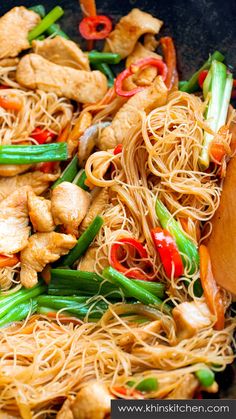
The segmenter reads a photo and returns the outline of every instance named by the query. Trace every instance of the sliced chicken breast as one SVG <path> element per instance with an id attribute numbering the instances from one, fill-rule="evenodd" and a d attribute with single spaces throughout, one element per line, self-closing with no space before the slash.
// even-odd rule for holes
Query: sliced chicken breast
<path id="1" fill-rule="evenodd" d="M 18 7 L 14 7 L 8 12 L 0 18 L 0 58 L 15 57 L 23 50 L 30 48 L 30 44 L 28 40 L 28 32 L 34 28 L 40 21 L 40 16 L 36 13 L 27 9 L 22 6 Z"/>
<path id="2" fill-rule="evenodd" d="M 196 391 L 199 386 L 199 382 L 195 376 L 190 373 L 185 375 L 180 383 L 177 387 L 177 388 L 170 392 L 166 399 L 185 400 L 193 399 L 194 395 Z"/>
<path id="3" fill-rule="evenodd" d="M 54 230 L 55 226 L 52 215 L 51 208 L 51 201 L 46 199 L 42 197 L 37 196 L 33 191 L 28 191 L 28 203 L 29 217 L 31 222 L 33 226 L 34 231 L 41 232 L 50 232 Z"/>
<path id="4" fill-rule="evenodd" d="M 24 87 L 35 90 L 38 89 L 48 92 L 54 92 L 60 97 L 64 97 L 83 103 L 95 103 L 103 98 L 107 90 L 107 79 L 105 75 L 99 71 L 85 71 L 59 65 L 52 63 L 41 56 L 37 54 L 28 54 L 23 57 L 17 67 L 16 76 L 17 82 Z"/>
<path id="5" fill-rule="evenodd" d="M 34 286 L 38 281 L 37 277 L 37 273 L 42 271 L 47 264 L 54 262 L 60 258 L 60 256 L 67 254 L 76 244 L 76 238 L 71 235 L 67 235 L 55 232 L 51 232 L 47 233 L 38 233 L 34 234 L 29 238 L 27 246 L 22 250 L 20 256 L 21 264 L 20 279 L 23 286 L 30 288 Z"/>
<path id="6" fill-rule="evenodd" d="M 200 301 L 198 302 L 193 301 L 191 302 L 186 302 L 182 303 L 175 307 L 172 313 L 175 321 L 177 330 L 177 334 L 179 338 L 184 339 L 194 336 L 198 331 L 211 325 L 213 319 L 208 307 L 205 303 Z"/>
<path id="7" fill-rule="evenodd" d="M 101 188 L 103 189 L 98 189 L 98 191 L 93 195 L 92 200 L 91 206 L 90 206 L 88 211 L 81 225 L 81 230 L 85 230 L 93 220 L 96 216 L 101 214 L 109 200 L 109 196 L 108 189 L 106 188 Z"/>
<path id="8" fill-rule="evenodd" d="M 2 164 L 4 165 L 0 165 L 0 176 L 7 177 L 15 176 L 22 173 L 26 172 L 29 168 L 30 170 L 31 165 L 6 165 Z"/>

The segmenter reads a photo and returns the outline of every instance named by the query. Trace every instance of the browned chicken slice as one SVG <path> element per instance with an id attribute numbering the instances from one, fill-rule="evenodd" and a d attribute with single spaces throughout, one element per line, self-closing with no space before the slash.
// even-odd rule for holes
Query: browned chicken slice
<path id="1" fill-rule="evenodd" d="M 21 264 L 20 279 L 23 286 L 30 288 L 37 283 L 37 273 L 42 271 L 47 264 L 54 262 L 60 258 L 60 256 L 67 254 L 76 244 L 76 238 L 71 235 L 67 235 L 55 232 L 51 232 L 47 233 L 38 233 L 34 234 L 29 238 L 27 246 L 22 250 L 20 256 Z"/>
<path id="2" fill-rule="evenodd" d="M 136 75 L 131 76 L 124 81 L 124 88 L 127 90 L 131 90 L 139 86 L 149 86 L 153 82 L 156 77 L 158 73 L 157 68 L 153 67 L 148 67 L 140 72 Z M 142 44 L 138 42 L 135 47 L 132 53 L 127 57 L 126 62 L 126 67 L 129 67 L 133 63 L 141 59 L 150 57 L 157 59 L 162 60 L 161 56 L 145 48 Z"/>
<path id="3" fill-rule="evenodd" d="M 105 150 L 114 148 L 117 144 L 122 143 L 126 137 L 131 127 L 137 125 L 140 120 L 140 116 L 139 111 L 144 111 L 148 113 L 155 108 L 166 104 L 167 100 L 167 89 L 161 77 L 158 76 L 152 85 L 133 96 L 119 109 L 114 118 L 111 125 L 107 127 L 103 130 L 98 142 L 99 149 Z"/>
<path id="4" fill-rule="evenodd" d="M 236 243 L 236 219 L 235 215 L 236 209 L 236 157 L 233 157 L 229 163 L 228 166 L 222 192 L 219 206 L 212 220 L 212 232 L 207 244 L 211 259 L 213 274 L 218 284 L 232 293 L 236 295 L 236 259 L 235 255 Z"/>
<path id="5" fill-rule="evenodd" d="M 177 335 L 180 339 L 184 339 L 189 338 L 195 335 L 198 331 L 211 325 L 213 319 L 208 307 L 206 303 L 199 301 L 200 302 L 194 301 L 190 302 L 185 302 L 180 304 L 174 308 L 172 314 L 176 324 L 177 331 Z"/>
<path id="6" fill-rule="evenodd" d="M 40 232 L 49 232 L 53 231 L 55 226 L 52 215 L 51 208 L 51 201 L 46 199 L 42 197 L 37 196 L 33 191 L 28 191 L 28 203 L 29 217 L 35 231 Z"/>
<path id="7" fill-rule="evenodd" d="M 190 373 L 185 375 L 180 383 L 177 388 L 170 392 L 166 399 L 184 400 L 193 399 L 194 395 L 196 391 L 199 386 L 199 382 L 195 376 Z"/>
<path id="8" fill-rule="evenodd" d="M 0 67 L 15 67 L 19 62 L 19 58 L 2 58 L 4 59 L 0 59 Z"/>
<path id="9" fill-rule="evenodd" d="M 55 38 L 49 38 L 42 41 L 36 40 L 32 42 L 33 51 L 38 54 L 50 61 L 56 64 L 73 68 L 81 70 L 90 71 L 88 56 L 80 49 L 76 43 L 70 40 L 65 39 L 60 36 L 56 36 Z"/>
<path id="10" fill-rule="evenodd" d="M 67 400 L 64 404 L 61 410 L 57 415 L 57 419 L 103 419 L 108 418 L 111 408 L 111 400 L 114 398 L 108 390 L 108 389 L 103 383 L 96 382 L 90 382 L 79 391 L 74 401 L 68 402 Z"/>
<path id="11" fill-rule="evenodd" d="M 22 173 L 26 172 L 31 166 L 32 165 L 6 165 L 2 164 L 4 165 L 0 165 L 0 176 L 7 177 L 15 176 Z"/>
<path id="12" fill-rule="evenodd" d="M 23 187 L 12 194 L 5 199 L 0 203 L 0 253 L 7 254 L 13 254 L 18 252 L 24 248 L 27 244 L 30 231 L 28 214 L 27 199 L 27 193 L 29 189 L 28 187 Z"/>
<path id="13" fill-rule="evenodd" d="M 40 195 L 47 190 L 51 183 L 55 181 L 59 177 L 59 173 L 55 174 L 43 173 L 39 171 L 30 172 L 23 174 L 6 178 L 4 177 L 0 178 L 0 200 L 5 198 L 15 191 L 25 186 L 30 186 L 36 195 Z"/>
<path id="14" fill-rule="evenodd" d="M 106 188 L 101 188 L 103 189 L 98 189 L 98 191 L 94 194 L 92 199 L 92 203 L 81 225 L 81 230 L 85 230 L 97 215 L 101 214 L 101 213 L 108 202 L 109 198 L 108 189 Z"/>
<path id="15" fill-rule="evenodd" d="M 78 270 L 90 272 L 94 272 L 95 270 L 96 257 L 97 247 L 89 247 L 84 256 L 80 261 L 77 268 Z"/>
<path id="16" fill-rule="evenodd" d="M 150 341 L 153 337 L 154 335 L 159 333 L 162 329 L 162 324 L 161 320 L 156 320 L 149 323 L 148 324 L 135 329 L 135 333 L 129 332 L 124 333 L 123 335 L 118 338 L 117 343 L 124 350 L 127 352 L 130 352 L 134 343 L 137 343 L 137 335 L 141 340 L 146 341 Z"/>
<path id="17" fill-rule="evenodd" d="M 81 188 L 76 185 L 69 182 L 63 182 L 59 185 L 53 189 L 51 198 L 52 208 L 52 213 L 54 221 L 56 225 L 63 225 L 67 233 L 71 234 L 78 235 L 78 227 L 84 218 L 88 210 L 90 203 L 90 194 Z"/>
<path id="18" fill-rule="evenodd" d="M 80 70 L 55 64 L 49 61 L 37 54 L 28 54 L 23 57 L 17 67 L 16 76 L 16 81 L 24 87 L 35 90 L 40 89 L 49 92 L 54 92 L 60 97 L 64 97 L 83 103 L 95 103 L 103 98 L 107 90 L 107 79 L 105 75 L 99 71 L 88 71 Z"/>
<path id="19" fill-rule="evenodd" d="M 119 22 L 115 27 L 115 28 L 109 35 L 106 40 L 104 51 L 109 51 L 120 54 L 122 58 L 126 57 L 132 52 L 134 48 L 136 43 L 141 36 L 147 33 L 156 34 L 159 32 L 163 22 L 160 20 L 151 16 L 151 15 L 140 10 L 135 8 L 127 15 L 121 18 Z"/>
<path id="20" fill-rule="evenodd" d="M 40 20 L 40 16 L 36 13 L 27 9 L 23 6 L 19 6 L 12 9 L 0 18 L 0 58 L 11 57 L 15 57 L 23 50 L 30 48 L 30 44 L 28 40 L 28 32 L 32 29 L 38 24 Z"/>
<path id="21" fill-rule="evenodd" d="M 150 33 L 148 33 L 144 35 L 144 42 L 143 42 L 145 49 L 147 49 L 154 52 L 157 48 L 159 44 L 159 41 L 154 37 L 156 36 Z"/>

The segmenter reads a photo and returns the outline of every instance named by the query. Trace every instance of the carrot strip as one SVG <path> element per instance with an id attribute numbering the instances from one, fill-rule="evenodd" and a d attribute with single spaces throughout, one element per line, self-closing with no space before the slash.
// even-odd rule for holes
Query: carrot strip
<path id="1" fill-rule="evenodd" d="M 57 138 L 56 142 L 67 142 L 67 140 L 69 136 L 71 129 L 71 122 L 68 122 L 64 128 L 59 134 Z"/>
<path id="2" fill-rule="evenodd" d="M 6 110 L 20 111 L 22 107 L 22 102 L 16 97 L 11 96 L 7 97 L 0 96 L 0 107 L 1 107 Z"/>
<path id="3" fill-rule="evenodd" d="M 0 255 L 0 268 L 7 267 L 12 267 L 16 265 L 19 261 L 18 257 L 15 255 L 10 256 Z"/>
<path id="4" fill-rule="evenodd" d="M 200 277 L 202 286 L 204 293 L 205 298 L 210 311 L 216 315 L 216 322 L 214 328 L 217 330 L 222 330 L 224 326 L 224 308 L 223 301 L 221 297 L 219 288 L 217 285 L 212 272 L 211 262 L 209 252 L 205 245 L 200 245 L 199 249 L 200 261 Z"/>
<path id="5" fill-rule="evenodd" d="M 160 40 L 161 45 L 163 49 L 164 59 L 166 63 L 168 70 L 167 76 L 165 80 L 165 83 L 168 89 L 171 90 L 173 86 L 174 87 L 178 85 L 178 77 L 176 59 L 176 52 L 173 40 L 171 37 L 162 37 Z"/>

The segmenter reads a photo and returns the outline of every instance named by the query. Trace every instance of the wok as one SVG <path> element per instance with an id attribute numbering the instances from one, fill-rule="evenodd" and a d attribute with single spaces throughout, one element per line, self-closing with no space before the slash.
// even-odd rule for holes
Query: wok
<path id="1" fill-rule="evenodd" d="M 236 68 L 236 0 L 230 0 L 158 0 L 96 0 L 98 13 L 108 15 L 115 20 L 129 12 L 132 8 L 137 7 L 152 14 L 165 22 L 164 28 L 160 32 L 165 35 L 171 35 L 174 39 L 177 50 L 178 70 L 182 80 L 187 79 L 214 50 L 219 50 L 226 56 L 226 60 L 233 70 Z M 65 14 L 61 20 L 61 24 L 64 31 L 68 33 L 73 40 L 77 41 L 83 46 L 77 28 L 78 23 L 81 18 L 81 13 L 78 0 L 9 0 L 0 2 L 0 16 L 12 7 L 21 5 L 30 6 L 37 4 L 44 4 L 48 12 L 56 5 L 60 5 L 65 10 Z M 215 397 L 236 399 L 236 390 L 235 371 L 233 366 L 228 366 L 224 372 L 218 373 L 217 380 L 220 385 L 220 390 L 218 394 L 213 396 L 206 393 L 205 397 Z"/>

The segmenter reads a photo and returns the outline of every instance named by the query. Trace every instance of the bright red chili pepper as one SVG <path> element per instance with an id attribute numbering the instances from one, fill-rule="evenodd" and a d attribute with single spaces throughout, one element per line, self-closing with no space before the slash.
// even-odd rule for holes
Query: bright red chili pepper
<path id="1" fill-rule="evenodd" d="M 167 37 L 162 37 L 160 40 L 161 45 L 163 49 L 165 63 L 166 63 L 168 71 L 165 83 L 168 89 L 171 89 L 174 85 L 178 86 L 178 77 L 176 59 L 176 52 L 173 40 L 171 37 L 165 36 Z"/>
<path id="2" fill-rule="evenodd" d="M 38 127 L 37 127 L 32 131 L 33 132 L 29 135 L 33 138 L 40 144 L 43 144 L 48 142 L 56 137 L 56 134 L 55 134 L 48 130 L 43 130 L 42 128 Z"/>
<path id="3" fill-rule="evenodd" d="M 122 144 L 118 144 L 115 148 L 113 152 L 114 155 L 120 154 L 122 152 L 123 146 Z"/>
<path id="4" fill-rule="evenodd" d="M 160 256 L 166 274 L 170 279 L 172 272 L 173 267 L 174 269 L 174 277 L 177 278 L 182 275 L 184 271 L 182 259 L 174 239 L 168 231 L 164 229 L 158 227 L 151 230 L 151 233 L 154 244 Z"/>
<path id="5" fill-rule="evenodd" d="M 129 91 L 123 90 L 123 81 L 130 76 L 147 67 L 152 66 L 156 67 L 158 70 L 163 79 L 164 82 L 166 78 L 168 70 L 166 64 L 162 61 L 158 59 L 150 57 L 142 59 L 141 59 L 134 63 L 130 65 L 130 67 L 126 69 L 118 75 L 115 81 L 115 90 L 117 95 L 127 97 L 133 96 L 135 94 L 145 89 L 147 87 L 138 87 Z"/>
<path id="6" fill-rule="evenodd" d="M 95 16 L 91 16 L 83 18 L 79 25 L 79 30 L 84 39 L 91 40 L 100 40 L 106 38 L 111 31 L 112 29 L 112 23 L 110 19 L 106 16 L 102 15 L 99 15 Z M 101 30 L 98 29 L 99 26 L 102 26 Z"/>
<path id="7" fill-rule="evenodd" d="M 123 244 L 127 245 L 131 247 L 130 251 L 136 251 L 140 257 L 140 259 L 147 259 L 148 255 L 146 250 L 142 244 L 138 241 L 134 239 L 130 238 L 121 238 L 120 240 L 119 238 L 119 243 L 115 243 L 111 246 L 110 257 L 110 262 L 113 268 L 117 270 L 122 273 L 129 278 L 132 278 L 144 280 L 149 280 L 148 276 L 147 276 L 143 274 L 137 269 L 132 269 L 132 271 L 128 272 L 128 268 L 123 265 L 118 259 L 118 253 L 121 248 L 122 248 Z"/>
<path id="8" fill-rule="evenodd" d="M 39 169 L 41 172 L 46 173 L 51 173 L 55 172 L 58 168 L 58 164 L 60 164 L 56 161 L 52 161 L 54 162 L 44 162 L 40 164 Z"/>
<path id="9" fill-rule="evenodd" d="M 136 397 L 140 399 L 142 395 L 142 393 L 140 391 L 133 389 L 128 388 L 124 386 L 116 386 L 111 389 L 112 390 L 116 393 L 120 394 L 122 396 Z"/>
<path id="10" fill-rule="evenodd" d="M 198 77 L 198 83 L 201 89 L 203 88 L 203 84 L 207 76 L 208 72 L 208 70 L 205 70 L 201 71 Z"/>

